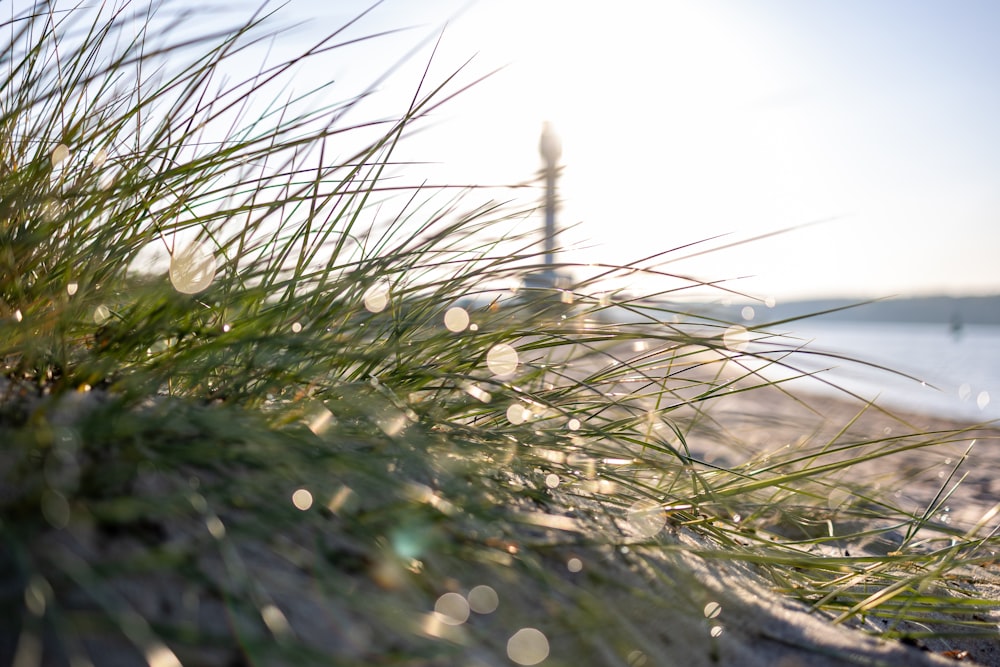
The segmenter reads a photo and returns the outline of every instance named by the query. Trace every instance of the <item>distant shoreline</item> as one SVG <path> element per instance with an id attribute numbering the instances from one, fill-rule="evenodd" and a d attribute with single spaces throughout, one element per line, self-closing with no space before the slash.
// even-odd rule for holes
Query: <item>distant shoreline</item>
<path id="1" fill-rule="evenodd" d="M 828 321 L 920 323 L 939 324 L 960 327 L 969 324 L 1000 325 L 1000 295 L 976 297 L 948 297 L 944 296 L 899 298 L 867 302 L 862 299 L 850 299 L 846 298 L 807 300 L 782 303 L 769 307 L 759 303 L 742 303 L 726 305 L 714 304 L 704 306 L 712 316 L 729 321 L 738 322 L 746 319 L 742 311 L 747 307 L 753 308 L 755 313 L 754 322 L 772 322 L 809 316 Z"/>

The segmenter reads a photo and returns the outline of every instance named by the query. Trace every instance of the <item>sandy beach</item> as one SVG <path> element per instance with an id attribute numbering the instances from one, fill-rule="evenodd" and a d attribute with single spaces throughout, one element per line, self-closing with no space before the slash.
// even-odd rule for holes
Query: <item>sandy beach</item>
<path id="1" fill-rule="evenodd" d="M 853 442 L 879 441 L 868 449 L 900 449 L 927 441 L 936 443 L 859 463 L 844 471 L 845 488 L 858 485 L 884 494 L 901 508 L 920 516 L 938 499 L 940 506 L 932 518 L 961 532 L 972 531 L 983 537 L 998 529 L 997 509 L 1000 503 L 1000 481 L 995 478 L 1000 466 L 1000 432 L 995 425 L 968 424 L 914 413 L 885 410 L 848 397 L 841 399 L 797 394 L 794 398 L 775 387 L 762 387 L 746 393 L 731 393 L 708 411 L 711 418 L 691 432 L 688 444 L 709 459 L 718 458 L 730 465 L 748 459 L 778 455 L 795 447 L 846 445 Z M 984 640 L 951 638 L 920 642 L 926 652 L 985 665 L 1000 665 L 1000 650 L 995 639 Z M 1000 621 L 1000 568 L 989 563 L 955 575 L 953 583 L 972 595 L 996 602 L 988 613 L 993 622 Z M 836 534 L 852 531 L 847 517 L 838 517 L 838 507 L 850 493 L 836 487 L 830 495 L 829 511 L 818 519 L 830 522 L 820 529 Z M 893 547 L 866 544 L 858 540 L 831 541 L 830 547 L 845 554 L 882 553 Z M 786 617 L 785 631 L 804 631 L 813 617 L 794 613 Z M 852 641 L 840 627 L 828 626 L 819 633 L 831 642 Z M 792 653 L 770 664 L 813 664 L 812 659 Z M 724 442 L 742 444 L 719 449 L 720 433 Z M 916 664 L 887 657 L 887 664 Z"/>

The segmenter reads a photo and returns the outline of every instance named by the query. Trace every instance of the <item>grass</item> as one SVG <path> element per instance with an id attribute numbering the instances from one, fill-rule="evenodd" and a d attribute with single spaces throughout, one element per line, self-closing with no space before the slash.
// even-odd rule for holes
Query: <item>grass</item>
<path id="1" fill-rule="evenodd" d="M 624 664 L 732 661 L 739 642 L 772 640 L 818 658 L 826 648 L 769 631 L 749 635 L 744 618 L 761 612 L 739 587 L 803 602 L 815 616 L 878 636 L 959 646 L 970 638 L 997 639 L 996 602 L 973 585 L 992 566 L 998 544 L 992 514 L 974 526 L 955 527 L 940 519 L 960 469 L 915 513 L 864 480 L 880 460 L 966 447 L 970 430 L 860 435 L 857 426 L 880 410 L 870 404 L 832 431 L 779 418 L 748 430 L 774 439 L 750 448 L 715 410 L 747 396 L 809 404 L 758 373 L 761 363 L 795 368 L 796 347 L 760 326 L 749 332 L 672 306 L 603 295 L 596 280 L 559 295 L 503 287 L 541 266 L 529 210 L 398 182 L 394 153 L 426 116 L 469 83 L 464 71 L 438 81 L 425 77 L 397 119 L 347 122 L 366 96 L 324 106 L 325 90 L 279 95 L 295 62 L 265 68 L 250 81 L 223 82 L 219 71 L 270 34 L 265 13 L 222 33 L 180 38 L 182 15 L 168 5 L 63 9 L 41 2 L 2 23 L 7 44 L 0 59 L 0 355 L 3 360 L 0 448 L 0 604 L 9 623 L 0 631 L 0 662 L 7 664 L 375 664 L 398 665 L 547 663 Z M 302 53 L 305 60 L 347 48 L 354 37 L 338 33 Z M 358 149 L 335 154 L 346 136 Z M 163 264 L 143 263 L 158 248 Z M 287 99 L 261 109 L 260 99 Z"/>

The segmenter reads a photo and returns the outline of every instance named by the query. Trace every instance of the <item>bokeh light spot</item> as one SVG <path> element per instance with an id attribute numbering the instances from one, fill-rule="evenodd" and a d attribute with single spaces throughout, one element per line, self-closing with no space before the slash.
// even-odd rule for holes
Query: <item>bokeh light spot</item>
<path id="1" fill-rule="evenodd" d="M 146 648 L 145 655 L 146 661 L 150 667 L 181 667 L 182 664 L 173 652 L 166 646 L 158 642 L 154 642 L 153 644 Z"/>
<path id="2" fill-rule="evenodd" d="M 462 387 L 469 395 L 484 403 L 490 403 L 492 399 L 492 395 L 474 383 L 468 383 Z"/>
<path id="3" fill-rule="evenodd" d="M 291 627 L 284 613 L 278 607 L 273 604 L 267 604 L 262 607 L 260 611 L 262 619 L 272 633 L 279 636 L 287 635 L 290 631 Z"/>
<path id="4" fill-rule="evenodd" d="M 839 508 L 852 498 L 853 494 L 849 489 L 842 487 L 834 487 L 830 492 L 827 498 L 827 504 L 829 508 L 835 510 Z"/>
<path id="5" fill-rule="evenodd" d="M 553 473 L 551 473 L 546 476 L 545 481 L 546 486 L 553 489 L 559 486 L 560 482 L 560 479 L 558 475 Z"/>
<path id="6" fill-rule="evenodd" d="M 70 507 L 65 497 L 57 491 L 47 490 L 42 494 L 41 503 L 41 507 L 42 513 L 46 520 L 55 528 L 60 529 L 64 528 L 68 525 L 70 518 Z"/>
<path id="7" fill-rule="evenodd" d="M 506 409 L 506 416 L 509 422 L 514 425 L 518 425 L 522 424 L 530 418 L 530 410 L 521 403 L 513 403 Z"/>
<path id="8" fill-rule="evenodd" d="M 722 609 L 720 604 L 713 601 L 706 604 L 703 610 L 704 616 L 709 619 L 716 618 L 720 614 Z"/>
<path id="9" fill-rule="evenodd" d="M 546 659 L 549 653 L 549 645 L 546 636 L 540 631 L 534 628 L 521 628 L 508 640 L 507 649 L 508 657 L 514 662 L 520 665 L 535 665 Z"/>
<path id="10" fill-rule="evenodd" d="M 744 306 L 741 310 L 741 316 L 743 320 L 748 321 L 752 321 L 755 316 L 755 309 L 751 306 Z"/>
<path id="11" fill-rule="evenodd" d="M 206 526 L 210 534 L 216 539 L 222 539 L 225 535 L 225 527 L 222 521 L 216 516 L 210 516 L 206 521 Z"/>
<path id="12" fill-rule="evenodd" d="M 723 342 L 726 348 L 733 352 L 742 352 L 746 350 L 750 342 L 750 334 L 746 328 L 738 325 L 735 325 L 728 328 L 723 335 Z"/>
<path id="13" fill-rule="evenodd" d="M 24 597 L 25 605 L 30 613 L 37 617 L 42 617 L 45 613 L 47 601 L 52 595 L 52 590 L 48 582 L 36 575 L 33 575 L 27 587 L 24 592 Z"/>
<path id="14" fill-rule="evenodd" d="M 580 419 L 575 418 L 571 418 L 567 423 L 567 428 L 571 431 L 576 431 L 580 429 L 581 425 Z"/>
<path id="15" fill-rule="evenodd" d="M 581 572 L 583 568 L 583 564 L 582 560 L 576 557 L 571 557 L 567 562 L 567 568 L 570 572 L 575 573 Z"/>
<path id="16" fill-rule="evenodd" d="M 468 602 L 462 595 L 452 592 L 448 592 L 439 597 L 435 604 L 435 611 L 442 616 L 442 621 L 447 624 L 452 625 L 461 625 L 467 621 L 470 613 L 470 606 Z"/>
<path id="17" fill-rule="evenodd" d="M 470 320 L 469 314 L 464 308 L 456 306 L 448 309 L 445 313 L 444 318 L 444 324 L 448 330 L 456 333 L 463 331 L 469 326 Z"/>
<path id="18" fill-rule="evenodd" d="M 666 514 L 656 502 L 644 499 L 633 503 L 627 511 L 628 530 L 636 537 L 642 539 L 652 538 L 664 528 L 667 519 Z"/>
<path id="19" fill-rule="evenodd" d="M 495 611 L 499 605 L 499 598 L 497 592 L 491 586 L 485 585 L 478 585 L 469 592 L 468 599 L 470 609 L 478 614 L 489 614 Z"/>
<path id="20" fill-rule="evenodd" d="M 989 405 L 991 400 L 990 395 L 987 391 L 981 391 L 977 397 L 977 405 L 980 410 L 983 410 Z"/>
<path id="21" fill-rule="evenodd" d="M 77 282 L 70 282 L 67 286 L 67 292 L 69 296 L 74 296 L 77 292 L 79 287 Z"/>
<path id="22" fill-rule="evenodd" d="M 627 664 L 631 667 L 645 667 L 648 662 L 646 655 L 641 650 L 632 650 L 627 657 Z"/>
<path id="23" fill-rule="evenodd" d="M 710 636 L 714 638 L 720 637 L 723 633 L 723 626 L 716 625 L 711 628 L 710 632 Z"/>
<path id="24" fill-rule="evenodd" d="M 313 495 L 306 489 L 299 488 L 292 495 L 292 501 L 296 508 L 302 511 L 310 509 L 313 503 Z"/>
<path id="25" fill-rule="evenodd" d="M 380 281 L 368 288 L 363 297 L 363 302 L 366 309 L 372 313 L 378 313 L 383 311 L 389 305 L 389 284 L 384 281 Z"/>
<path id="26" fill-rule="evenodd" d="M 102 304 L 96 307 L 93 314 L 93 320 L 98 325 L 102 325 L 110 319 L 111 315 L 109 308 Z"/>
<path id="27" fill-rule="evenodd" d="M 507 377 L 511 375 L 516 371 L 519 361 L 517 352 L 512 346 L 502 343 L 492 347 L 487 354 L 487 366 L 494 375 L 500 377 Z"/>
<path id="28" fill-rule="evenodd" d="M 55 147 L 51 154 L 51 162 L 53 167 L 56 167 L 69 158 L 70 152 L 67 145 L 61 143 Z"/>
<path id="29" fill-rule="evenodd" d="M 214 280 L 216 270 L 214 257 L 202 244 L 193 244 L 178 252 L 172 253 L 169 268 L 169 277 L 172 284 L 177 291 L 184 294 L 196 294 L 208 288 Z"/>

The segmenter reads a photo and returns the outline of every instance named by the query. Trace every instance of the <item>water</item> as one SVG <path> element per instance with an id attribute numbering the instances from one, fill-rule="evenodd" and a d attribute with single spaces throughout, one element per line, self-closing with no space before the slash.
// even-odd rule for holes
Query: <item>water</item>
<path id="1" fill-rule="evenodd" d="M 792 357 L 794 365 L 801 370 L 823 372 L 819 375 L 867 399 L 877 399 L 882 405 L 908 411 L 978 422 L 1000 418 L 1000 325 L 967 325 L 958 332 L 952 332 L 946 324 L 831 322 L 815 320 L 787 324 L 787 331 L 796 341 L 808 342 L 807 349 L 838 354 L 879 365 L 914 377 L 910 379 L 893 373 L 838 359 L 816 355 L 797 355 Z M 836 391 L 813 378 L 793 381 L 793 386 L 802 391 L 829 393 Z M 773 347 L 763 343 L 756 343 L 750 348 L 751 352 Z M 768 369 L 768 374 L 776 378 L 785 373 Z"/>

